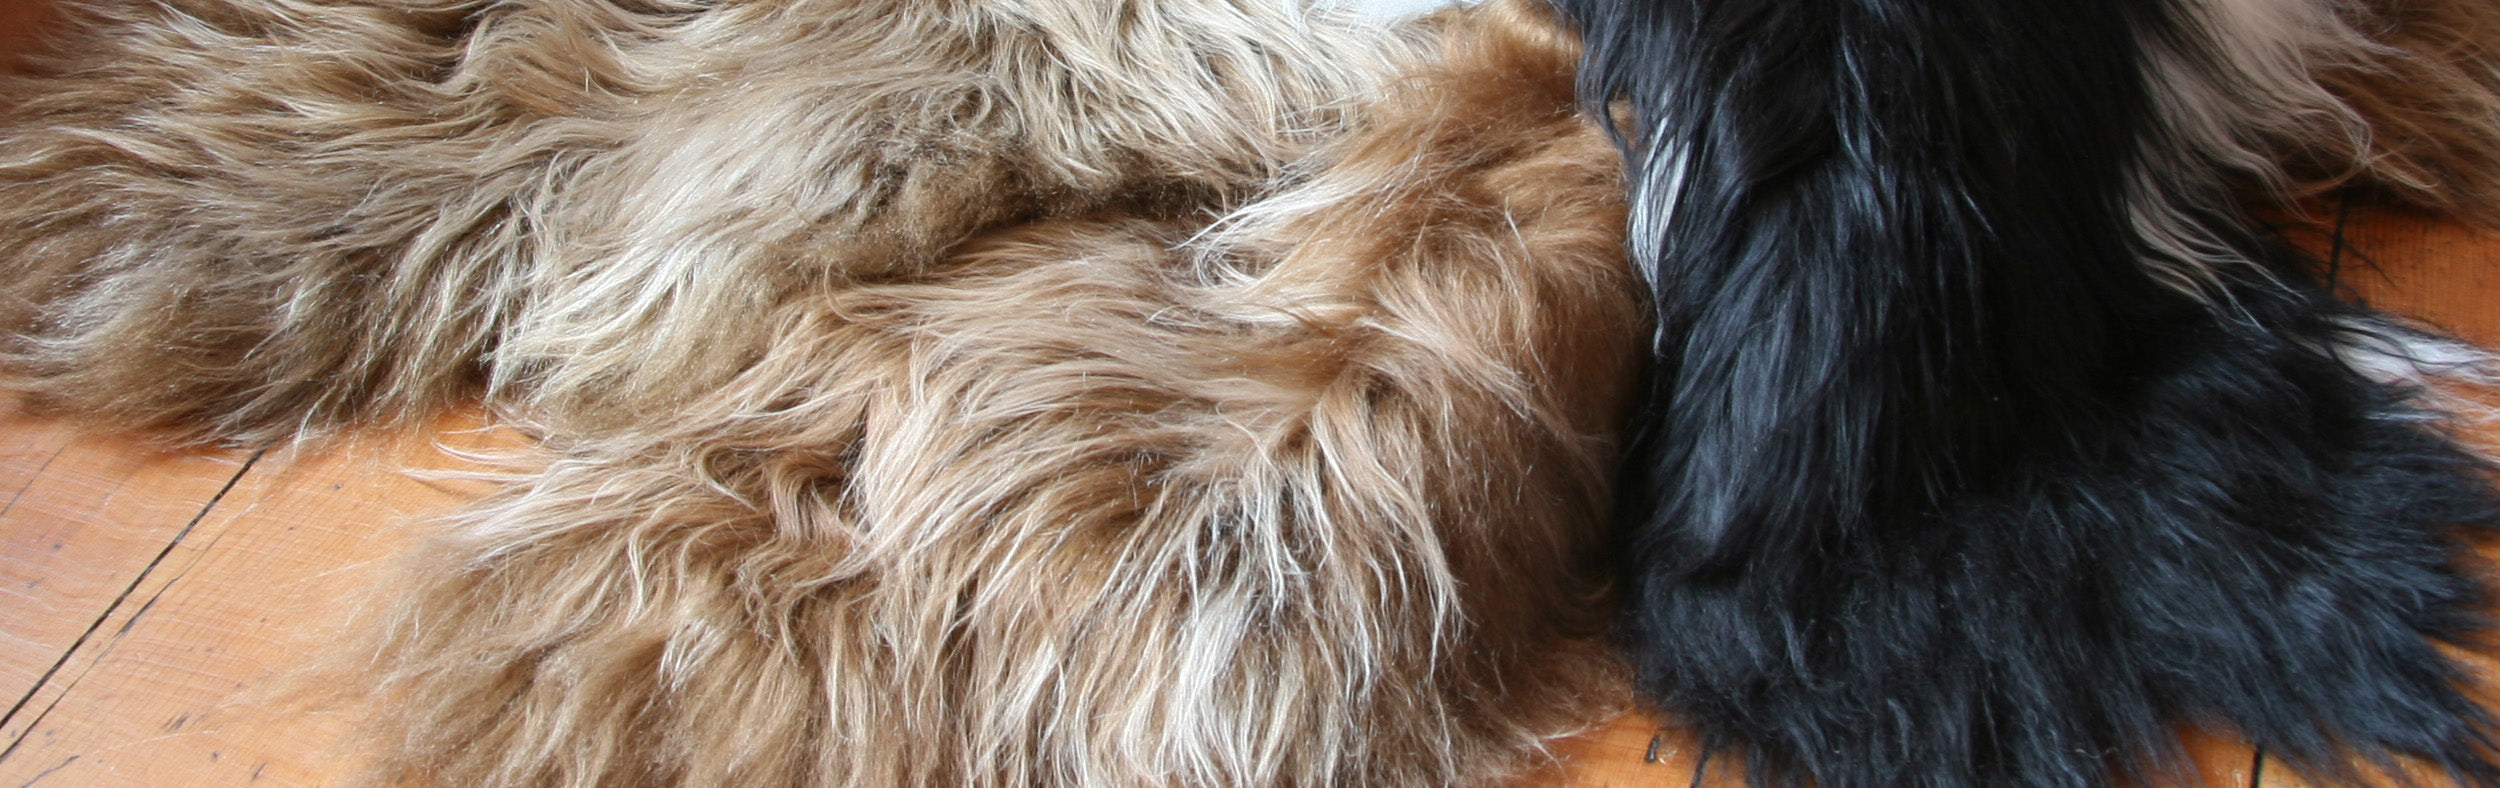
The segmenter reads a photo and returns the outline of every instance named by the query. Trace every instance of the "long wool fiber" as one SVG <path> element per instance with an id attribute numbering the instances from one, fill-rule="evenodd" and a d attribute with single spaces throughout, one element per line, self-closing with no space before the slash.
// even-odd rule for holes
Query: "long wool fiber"
<path id="1" fill-rule="evenodd" d="M 2488 380 L 2489 356 L 2332 297 L 2290 245 L 2249 228 L 2246 183 L 2289 189 L 2281 158 L 2346 132 L 2370 151 L 2409 149 L 2395 122 L 2457 118 L 2344 104 L 2317 66 L 2390 58 L 2337 0 L 2107 0 L 2041 4 L 1970 0 L 1566 0 L 1590 47 L 1583 79 L 1596 108 L 1621 99 L 1633 191 L 1631 246 L 1658 310 L 1657 364 L 1635 421 L 1621 507 L 1629 565 L 1624 623 L 1645 693 L 1767 788 L 2080 788 L 2188 779 L 2177 728 L 2191 723 L 2242 736 L 2303 777 L 2343 784 L 2405 763 L 2470 786 L 2500 785 L 2495 719 L 2462 691 L 2473 673 L 2440 649 L 2483 643 L 2489 595 L 2467 541 L 2500 530 L 2493 461 L 2456 441 L 2433 384 Z M 2407 163 L 2347 158 L 2341 168 L 2403 188 L 2405 171 L 2472 172 L 2471 144 Z"/>
<path id="2" fill-rule="evenodd" d="M 1332 103 L 1370 90 L 1392 45 L 1375 26 L 1274 1 L 1034 2 L 1023 0 L 807 0 L 737 3 L 581 0 L 308 3 L 301 0 L 95 0 L 72 3 L 0 123 L 0 306 L 10 381 L 35 407 L 179 441 L 257 443 L 379 423 L 407 423 L 488 390 L 541 420 L 593 424 L 643 421 L 711 388 L 765 351 L 770 308 L 863 278 L 910 275 L 970 235 L 1004 223 L 1124 205 L 1172 211 L 1259 187 L 1303 141 L 1334 127 Z"/>
<path id="3" fill-rule="evenodd" d="M 41 69 L 0 150 L 0 243 L 11 270 L 12 369 L 41 406 L 189 440 L 255 442 L 411 419 L 481 392 L 545 437 L 544 464 L 452 520 L 381 594 L 389 611 L 355 667 L 381 676 L 374 780 L 462 786 L 1428 786 L 1485 784 L 1535 762 L 1542 743 L 1611 708 L 1620 671 L 1602 647 L 1602 531 L 1618 425 L 1637 373 L 1643 313 L 1622 255 L 1620 159 L 1572 96 L 1576 45 L 1538 8 L 1510 1 L 1438 18 L 1403 36 L 1269 2 L 930 2 L 311 4 L 260 1 L 92 5 Z"/>
<path id="4" fill-rule="evenodd" d="M 2455 668 L 2428 647 L 2479 625 L 2444 527 L 2495 521 L 2488 462 L 2449 443 L 2414 376 L 2452 347 L 2306 290 L 2296 256 L 2240 228 L 2242 200 L 2283 201 L 2354 183 L 2427 208 L 2500 217 L 2500 5 L 2482 0 L 2109 0 L 2073 9 L 1937 0 L 1563 2 L 1597 43 L 1587 96 L 1629 136 L 1631 252 L 1625 266 L 1625 160 L 1570 95 L 1578 46 L 1535 0 L 1498 0 L 1393 31 L 1300 3 L 1259 0 L 81 0 L 0 115 L 0 363 L 34 407 L 182 442 L 259 444 L 411 422 L 480 395 L 545 438 L 541 464 L 446 524 L 390 587 L 353 668 L 381 676 L 375 780 L 454 786 L 1429 786 L 1490 784 L 1534 761 L 1542 741 L 1606 711 L 1618 670 L 1598 644 L 1609 509 L 1634 526 L 1631 631 L 1649 691 L 1772 784 L 2089 786 L 2166 769 L 2171 722 L 2223 721 L 2317 776 L 2353 753 L 2424 759 L 2476 783 L 2495 783 L 2488 717 L 2458 703 Z M 1617 440 L 1628 414 L 1640 442 L 1618 498 Z"/>
<path id="5" fill-rule="evenodd" d="M 1587 724 L 1611 703 L 1614 669 L 1598 643 L 1598 555 L 1616 424 L 1636 369 L 1640 312 L 1621 253 L 1619 159 L 1572 100 L 1573 46 L 1537 13 L 1504 3 L 1441 22 L 1442 43 L 1363 110 L 1355 132 L 1303 164 L 1308 177 L 1205 228 L 1204 218 L 1070 217 L 984 235 L 917 276 L 835 289 L 751 318 L 773 328 L 768 354 L 667 421 L 571 440 L 544 472 L 465 513 L 401 582 L 405 601 L 374 653 L 386 682 L 385 773 L 462 786 L 1424 786 L 1484 784 L 1528 764 L 1544 738 Z"/>

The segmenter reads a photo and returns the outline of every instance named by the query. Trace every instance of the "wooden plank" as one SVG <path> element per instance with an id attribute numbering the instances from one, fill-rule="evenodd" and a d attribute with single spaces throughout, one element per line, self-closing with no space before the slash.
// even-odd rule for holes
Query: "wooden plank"
<path id="1" fill-rule="evenodd" d="M 2488 348 L 2500 348 L 2500 236 L 2464 224 L 2410 211 L 2384 208 L 2346 207 L 2331 203 L 2310 207 L 2304 215 L 2293 219 L 2287 235 L 2329 262 L 2340 291 L 2366 304 L 2415 318 Z M 2340 235 L 2344 242 L 2339 250 L 2333 240 Z"/>
<path id="2" fill-rule="evenodd" d="M 1522 782 L 1521 787 L 1576 788 L 1744 788 L 1742 764 L 1719 753 L 1704 763 L 1700 749 L 1688 730 L 1662 723 L 1648 712 L 1633 712 L 1580 736 L 1558 743 L 1555 749 L 1564 766 Z M 2202 788 L 2236 788 L 2250 785 L 2256 770 L 2255 752 L 2243 742 L 2195 730 L 2185 730 L 2181 738 L 2191 759 L 2192 773 L 2184 783 Z M 2302 788 L 2287 773 L 2266 784 Z M 1707 773 L 1696 778 L 1696 772 L 1706 766 Z"/>
<path id="3" fill-rule="evenodd" d="M 2328 205 L 2312 209 L 2306 229 L 2293 235 L 2329 261 L 2340 291 L 2366 304 L 2414 319 L 2486 348 L 2500 348 L 2500 235 L 2455 221 L 2413 211 Z M 2474 693 L 2486 708 L 2500 708 L 2500 656 L 2487 652 L 2451 652 L 2480 675 Z M 2270 760 L 2261 778 L 2263 788 L 2305 788 L 2315 784 Z M 2482 424 L 2475 431 L 2486 446 L 2500 446 L 2500 424 Z M 2483 544 L 2478 551 L 2489 567 L 2500 567 L 2500 544 Z M 2414 784 L 2436 786 L 2449 782 L 2443 777 L 2420 769 L 2411 775 Z M 2388 778 L 2376 784 L 2390 788 L 2409 783 Z M 2478 399 L 2491 403 L 2495 392 L 2482 392 Z"/>
<path id="4" fill-rule="evenodd" d="M 2309 206 L 2298 216 L 2276 217 L 2290 238 L 2330 262 L 2340 290 L 2365 303 L 2410 317 L 2486 347 L 2500 344 L 2500 237 L 2458 222 L 2401 210 L 2327 203 Z M 1634 712 L 1556 746 L 1567 767 L 1530 782 L 1569 788 L 1620 788 L 1688 785 L 1733 788 L 1741 785 L 1741 773 L 1724 763 L 1713 765 L 1706 779 L 1694 780 L 1698 756 L 1689 734 L 1663 723 L 1646 712 Z M 2304 788 L 2309 784 L 2279 764 L 2260 765 L 2260 757 L 2244 742 L 2191 729 L 2181 734 L 2199 785 L 2215 788 L 2261 784 L 2270 788 Z M 2489 677 L 2500 676 L 2500 662 L 2487 655 L 2465 655 Z M 2488 559 L 2500 563 L 2500 547 L 2485 550 Z M 2486 686 L 2481 695 L 2489 703 L 2500 696 Z M 2423 785 L 2441 784 L 2425 775 Z M 2499 442 L 2500 429 L 2488 431 Z"/>
<path id="5" fill-rule="evenodd" d="M 133 440 L 83 436 L 69 425 L 35 420 L 18 412 L 12 404 L 0 403 L 0 495 L 8 496 L 0 508 L 0 704 L 0 747 L 14 736 L 34 690 L 83 639 L 90 638 L 133 589 L 133 585 L 241 470 L 241 457 L 228 453 L 163 454 Z"/>
<path id="6" fill-rule="evenodd" d="M 1742 774 L 1720 758 L 1705 763 L 1698 745 L 1687 730 L 1660 723 L 1652 714 L 1634 711 L 1580 736 L 1556 743 L 1555 749 L 1563 767 L 1522 782 L 1524 786 L 1550 786 L 1554 788 L 1681 788 L 1685 786 L 1739 788 Z M 1707 777 L 1696 780 L 1696 772 L 1707 766 Z"/>
<path id="7" fill-rule="evenodd" d="M 24 710 L 0 725 L 0 746 L 36 733 L 0 758 L 0 784 L 142 785 L 315 784 L 340 770 L 310 745 L 336 737 L 340 717 L 281 718 L 253 706 L 253 694 L 309 652 L 315 622 L 335 617 L 329 601 L 349 596 L 407 536 L 378 522 L 455 505 L 467 492 L 407 479 L 392 470 L 408 451 L 326 455 L 253 470 L 183 540 L 174 538 L 244 466 L 239 455 L 165 456 L 126 441 L 83 439 L 68 427 L 12 416 L 0 421 L 0 493 L 13 492 L 13 503 L 0 510 L 0 700 L 25 698 L 47 672 L 67 673 L 44 685 L 47 715 Z M 2344 282 L 2369 301 L 2419 316 L 2487 345 L 2500 345 L 2500 270 L 2486 262 L 2500 246 L 2462 226 L 2398 212 L 2357 211 L 2347 216 Z M 1636 712 L 1556 747 L 1568 766 L 1545 784 L 1592 788 L 1689 784 L 1699 758 L 1688 737 Z M 2208 785 L 2246 785 L 2257 762 L 2245 746 L 2206 735 L 2190 739 Z M 44 13 L 41 0 L 0 0 L 0 53 L 16 51 Z M 2302 785 L 2280 769 L 2265 771 L 2266 786 Z M 1711 785 L 1732 784 L 1727 770 L 1713 767 Z"/>
<path id="8" fill-rule="evenodd" d="M 73 654 L 66 669 L 37 694 L 38 709 L 0 757 L 0 785 L 99 788 L 170 786 L 311 786 L 339 782 L 358 762 L 334 747 L 357 715 L 353 709 L 308 709 L 290 699 L 312 658 L 337 642 L 351 610 L 343 601 L 357 599 L 411 536 L 401 525 L 454 507 L 484 490 L 478 482 L 430 479 L 403 473 L 401 467 L 467 468 L 418 441 L 391 446 L 355 446 L 303 458 L 265 460 L 241 479 L 141 584 L 134 600 L 105 622 L 103 632 Z M 445 441 L 466 447 L 518 444 L 510 433 L 454 433 Z"/>

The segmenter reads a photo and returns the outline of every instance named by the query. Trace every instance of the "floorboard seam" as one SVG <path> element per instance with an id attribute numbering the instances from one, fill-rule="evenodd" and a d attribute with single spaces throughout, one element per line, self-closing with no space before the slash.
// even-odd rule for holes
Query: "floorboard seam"
<path id="1" fill-rule="evenodd" d="M 28 481 L 12 494 L 5 505 L 0 505 L 0 517 L 4 517 L 22 497 L 24 493 L 40 480 L 51 464 L 69 449 L 69 445 L 65 444 L 53 452 L 36 470 L 34 474 L 29 477 Z"/>
<path id="2" fill-rule="evenodd" d="M 254 451 L 219 489 L 166 544 L 100 614 L 4 715 L 0 715 L 0 730 L 12 723 L 33 699 L 52 683 L 52 679 L 65 666 L 144 583 L 255 465 L 267 450 Z M 0 752 L 0 762 L 4 762 L 17 751 L 50 712 L 84 678 L 85 670 L 72 678 Z M 99 660 L 89 661 L 89 669 Z"/>
<path id="3" fill-rule="evenodd" d="M 71 755 L 61 763 L 38 773 L 20 786 L 19 788 L 31 788 L 37 783 L 69 766 L 77 761 L 80 756 L 76 755 Z"/>

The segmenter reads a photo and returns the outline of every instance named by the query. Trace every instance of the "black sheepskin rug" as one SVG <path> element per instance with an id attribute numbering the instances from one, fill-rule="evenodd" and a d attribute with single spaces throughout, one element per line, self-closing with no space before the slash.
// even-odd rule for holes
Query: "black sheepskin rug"
<path id="1" fill-rule="evenodd" d="M 1634 192 L 1632 245 L 1660 312 L 1654 369 L 1621 496 L 1630 578 L 1625 626 L 1646 694 L 1766 787 L 2100 786 L 2179 773 L 2178 725 L 2195 722 L 2242 735 L 2305 776 L 2341 781 L 2415 762 L 2468 785 L 2500 785 L 2490 716 L 2459 690 L 2470 676 L 2439 647 L 2474 643 L 2486 600 L 2466 543 L 2500 525 L 2489 459 L 2457 441 L 2439 386 L 2489 370 L 2478 351 L 2330 297 L 2301 252 L 2248 227 L 2242 195 L 2288 190 L 2275 153 L 2374 122 L 2315 81 L 2304 64 L 2374 55 L 2351 7 L 2329 2 L 1893 0 L 1564 0 L 1587 39 L 1583 96 L 1599 109 L 1621 100 Z"/>

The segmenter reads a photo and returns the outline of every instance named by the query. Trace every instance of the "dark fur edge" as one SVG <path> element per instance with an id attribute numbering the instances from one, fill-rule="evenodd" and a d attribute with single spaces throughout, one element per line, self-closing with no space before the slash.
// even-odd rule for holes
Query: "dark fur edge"
<path id="1" fill-rule="evenodd" d="M 2338 352 L 2393 326 L 2296 281 L 2307 261 L 2289 247 L 2239 229 L 2238 208 L 2196 172 L 2146 171 L 2154 191 L 2133 191 L 2125 179 L 2171 139 L 2140 76 L 2157 47 L 2195 53 L 2179 7 L 2153 0 L 2124 0 L 2087 8 L 1957 2 L 1565 2 L 1591 44 L 1583 79 L 1591 103 L 1630 98 L 1636 250 L 1661 309 L 1660 358 L 1623 497 L 1632 604 L 1624 621 L 1649 694 L 1715 746 L 1742 752 L 1757 786 L 2100 785 L 2177 768 L 2173 724 L 2199 721 L 2233 729 L 2310 775 L 2350 780 L 2347 755 L 2384 768 L 2412 756 L 2470 785 L 2500 784 L 2488 715 L 2456 690 L 2468 675 L 2430 643 L 2470 644 L 2488 622 L 2455 530 L 2500 527 L 2488 460 L 2457 445 L 2405 385 L 2367 378 Z M 2204 299 L 2164 287 L 2141 262 L 2154 252 L 2130 222 L 2130 199 L 2172 200 L 2247 266 L 2216 266 Z"/>

